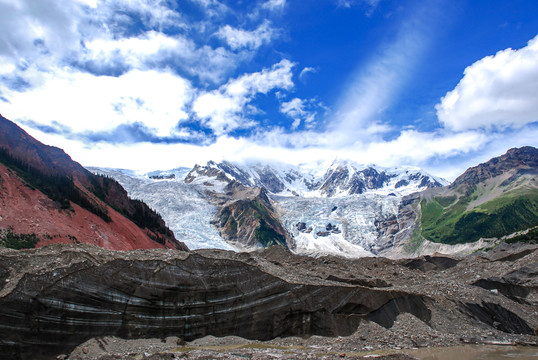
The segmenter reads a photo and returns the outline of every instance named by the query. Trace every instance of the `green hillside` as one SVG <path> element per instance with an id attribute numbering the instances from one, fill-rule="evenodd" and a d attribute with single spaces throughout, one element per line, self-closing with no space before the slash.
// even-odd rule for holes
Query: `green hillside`
<path id="1" fill-rule="evenodd" d="M 466 211 L 471 202 L 483 195 L 484 188 L 478 187 L 469 195 L 436 197 L 421 200 L 421 235 L 430 241 L 451 244 L 463 243 L 476 241 L 483 237 L 500 237 L 538 224 L 538 189 L 534 188 L 520 187 L 513 190 L 504 192 L 493 199 Z"/>

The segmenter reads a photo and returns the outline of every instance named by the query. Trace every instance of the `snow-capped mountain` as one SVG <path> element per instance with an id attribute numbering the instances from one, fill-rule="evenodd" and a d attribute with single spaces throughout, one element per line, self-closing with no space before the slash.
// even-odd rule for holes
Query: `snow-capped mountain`
<path id="1" fill-rule="evenodd" d="M 295 166 L 280 164 L 264 164 L 260 163 L 238 164 L 225 161 L 218 163 L 211 161 L 204 166 L 196 165 L 186 178 L 186 182 L 193 182 L 196 178 L 207 177 L 218 177 L 222 180 L 226 178 L 237 181 L 245 186 L 265 188 L 269 194 L 276 196 L 317 197 L 339 197 L 367 193 L 405 195 L 428 188 L 446 185 L 446 181 L 428 174 L 417 168 L 384 168 L 373 165 L 366 166 L 345 160 L 338 160 L 327 166 L 322 163 L 312 163 Z"/>
<path id="2" fill-rule="evenodd" d="M 258 209 L 249 189 L 260 188 L 268 195 L 272 204 L 271 217 L 277 216 L 288 235 L 288 246 L 294 253 L 314 255 L 330 254 L 349 257 L 372 256 L 391 246 L 390 241 L 381 236 L 387 232 L 379 230 L 380 224 L 396 223 L 396 231 L 400 231 L 396 218 L 402 197 L 417 191 L 446 184 L 444 180 L 430 175 L 417 168 L 382 168 L 374 165 L 364 166 L 348 161 L 339 160 L 331 163 L 318 162 L 294 166 L 276 163 L 251 163 L 241 164 L 224 161 L 220 163 L 210 161 L 204 166 L 197 165 L 190 171 L 184 168 L 140 174 L 124 170 L 97 169 L 93 171 L 113 177 L 123 185 L 132 197 L 143 200 L 160 213 L 175 234 L 177 239 L 186 243 L 191 249 L 204 248 L 214 248 L 244 250 L 250 248 L 238 238 L 230 238 L 230 234 L 250 233 L 250 245 L 256 229 L 252 228 L 243 233 L 240 226 L 256 227 L 258 223 L 244 220 L 244 214 L 231 207 L 234 201 L 251 198 L 250 211 Z M 267 209 L 259 209 L 257 217 L 267 213 Z M 228 218 L 233 213 L 236 219 Z M 226 213 L 226 219 L 221 218 Z"/>

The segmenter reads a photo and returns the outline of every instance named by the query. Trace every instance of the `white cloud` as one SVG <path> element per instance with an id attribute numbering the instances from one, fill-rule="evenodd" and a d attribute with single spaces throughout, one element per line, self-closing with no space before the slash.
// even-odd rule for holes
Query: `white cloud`
<path id="1" fill-rule="evenodd" d="M 151 29 L 160 31 L 165 28 L 170 27 L 180 28 L 186 26 L 180 14 L 169 7 L 166 1 L 154 0 L 94 0 L 96 1 L 78 0 L 83 3 L 90 3 L 90 7 L 89 11 L 85 11 L 86 19 L 91 19 L 90 26 L 100 27 L 99 31 L 106 29 L 117 34 L 123 34 L 134 21 L 131 16 L 135 15 L 136 21 L 140 21 L 146 27 Z"/>
<path id="2" fill-rule="evenodd" d="M 310 103 L 302 99 L 299 98 L 295 98 L 287 102 L 283 102 L 280 107 L 280 111 L 295 120 L 292 125 L 292 129 L 296 129 L 300 124 L 303 118 L 307 127 L 313 122 L 317 113 L 314 111 L 307 110 L 306 107 L 310 107 L 312 105 Z"/>
<path id="3" fill-rule="evenodd" d="M 429 23 L 425 20 L 429 14 L 425 9 L 417 9 L 410 20 L 401 25 L 397 37 L 393 42 L 383 45 L 377 55 L 370 59 L 367 64 L 358 68 L 344 92 L 341 103 L 337 106 L 337 110 L 332 118 L 332 129 L 348 135 L 348 141 L 354 141 L 358 138 L 366 136 L 370 138 L 372 134 L 363 130 L 374 124 L 380 122 L 384 111 L 390 106 L 398 94 L 403 83 L 409 79 L 413 68 L 418 61 L 427 41 L 427 37 L 430 32 L 424 30 Z M 377 126 L 381 130 L 386 130 L 387 126 Z"/>
<path id="4" fill-rule="evenodd" d="M 365 5 L 367 9 L 366 11 L 366 15 L 370 17 L 381 1 L 382 0 L 338 0 L 337 3 L 338 7 L 350 8 L 353 6 L 360 4 Z"/>
<path id="5" fill-rule="evenodd" d="M 302 69 L 299 75 L 299 79 L 302 80 L 304 80 L 305 76 L 307 76 L 308 73 L 317 73 L 318 71 L 318 69 L 316 68 L 310 67 L 306 67 Z"/>
<path id="6" fill-rule="evenodd" d="M 223 160 L 238 161 L 255 158 L 271 161 L 276 160 L 292 164 L 330 160 L 336 158 L 349 159 L 365 164 L 376 164 L 389 167 L 407 165 L 418 166 L 435 175 L 443 177 L 449 181 L 460 175 L 466 168 L 488 160 L 505 152 L 508 148 L 525 145 L 538 146 L 538 126 L 521 128 L 507 136 L 489 135 L 476 131 L 457 133 L 432 132 L 426 133 L 410 130 L 403 131 L 397 138 L 389 141 L 371 142 L 363 141 L 341 146 L 339 133 L 322 133 L 306 131 L 293 133 L 286 133 L 279 129 L 264 131 L 251 138 L 234 138 L 224 135 L 218 137 L 217 141 L 208 145 L 139 143 L 131 144 L 117 144 L 99 143 L 89 146 L 78 141 L 69 140 L 57 135 L 42 133 L 36 129 L 27 128 L 30 134 L 47 144 L 53 144 L 62 148 L 76 160 L 87 166 L 118 167 L 145 171 L 169 169 L 180 166 L 192 167 L 195 163 L 204 164 L 210 160 L 219 161 Z"/>
<path id="7" fill-rule="evenodd" d="M 132 25 L 133 19 L 127 14 L 137 14 L 138 20 L 154 30 L 159 30 L 167 26 L 179 27 L 182 23 L 178 13 L 168 8 L 163 2 L 151 0 L 129 0 L 95 1 L 85 0 L 61 2 L 53 0 L 13 0 L 9 2 L 4 1 L 0 2 L 0 30 L 3 34 L 0 40 L 0 54 L 12 56 L 18 62 L 22 57 L 28 61 L 37 60 L 45 55 L 60 58 L 73 55 L 81 50 L 80 43 L 103 37 L 121 37 L 126 29 Z"/>
<path id="8" fill-rule="evenodd" d="M 22 61 L 29 61 L 42 55 L 43 47 L 51 51 L 65 53 L 78 46 L 77 35 L 78 20 L 82 15 L 82 11 L 75 2 L 68 2 L 61 4 L 53 0 L 31 1 L 14 0 L 8 2 L 4 1 L 0 2 L 0 31 L 2 35 L 0 39 L 0 54 L 11 58 L 14 63 L 18 63 Z"/>
<path id="9" fill-rule="evenodd" d="M 262 8 L 267 9 L 272 11 L 279 10 L 283 9 L 286 5 L 286 0 L 269 0 L 262 4 Z"/>
<path id="10" fill-rule="evenodd" d="M 0 69 L 0 73 L 25 79 L 24 69 L 30 64 L 38 64 L 46 72 L 48 68 L 58 67 L 68 63 L 99 73 L 116 73 L 131 69 L 162 68 L 166 64 L 176 66 L 189 75 L 197 77 L 204 82 L 221 83 L 229 72 L 251 57 L 247 51 L 233 51 L 220 47 L 215 48 L 203 43 L 197 43 L 186 35 L 191 25 L 177 12 L 168 7 L 167 2 L 151 0 L 121 0 L 101 1 L 81 0 L 61 3 L 51 0 L 14 0 L 10 2 L 0 1 L 0 31 L 3 35 L 0 39 L 0 53 L 3 65 Z M 130 33 L 136 22 L 141 22 L 147 31 L 134 35 Z M 173 29 L 174 35 L 168 35 L 167 29 Z M 14 67 L 20 69 L 16 74 L 11 71 Z"/>
<path id="11" fill-rule="evenodd" d="M 221 82 L 229 71 L 238 66 L 239 63 L 248 58 L 248 54 L 240 53 L 236 54 L 221 47 L 217 48 L 212 48 L 206 45 L 198 46 L 195 42 L 183 35 L 176 35 L 172 36 L 156 31 L 149 31 L 133 37 L 115 39 L 111 38 L 99 38 L 89 41 L 85 45 L 84 53 L 80 55 L 80 62 L 85 63 L 90 62 L 94 67 L 101 68 L 129 68 L 140 69 L 161 67 L 173 64 L 190 75 L 198 77 L 202 80 L 217 83 Z"/>
<path id="12" fill-rule="evenodd" d="M 181 37 L 172 37 L 156 31 L 150 31 L 137 37 L 133 37 L 116 39 L 108 38 L 109 39 L 101 38 L 91 40 L 85 43 L 86 51 L 85 60 L 97 60 L 104 63 L 120 62 L 135 67 L 143 67 L 148 60 L 156 61 L 164 57 L 170 57 L 170 53 L 181 53 L 186 50 L 191 53 L 193 46 L 185 39 Z"/>
<path id="13" fill-rule="evenodd" d="M 447 93 L 436 107 L 439 120 L 445 127 L 454 131 L 463 131 L 471 129 L 501 130 L 510 127 L 520 127 L 526 124 L 538 121 L 538 36 L 528 42 L 527 46 L 519 50 L 505 49 L 494 55 L 483 58 L 465 69 L 464 76 L 455 89 Z"/>
<path id="14" fill-rule="evenodd" d="M 259 72 L 244 75 L 236 79 L 233 79 L 216 90 L 201 94 L 193 103 L 193 112 L 201 119 L 204 126 L 211 128 L 216 135 L 221 135 L 239 128 L 244 128 L 254 126 L 253 122 L 243 116 L 243 110 L 256 94 L 265 94 L 274 89 L 289 89 L 293 87 L 292 74 L 292 68 L 294 64 L 285 59 L 274 65 L 269 69 L 265 69 Z"/>
<path id="15" fill-rule="evenodd" d="M 97 76 L 87 73 L 72 71 L 72 69 L 58 68 L 50 72 L 44 73 L 33 67 L 25 71 L 32 82 L 32 88 L 23 92 L 11 90 L 0 85 L 0 91 L 9 102 L 3 104 L 3 114 L 13 120 L 25 121 L 30 120 L 42 125 L 52 125 L 59 124 L 77 133 L 108 131 L 120 125 L 139 123 L 154 131 L 157 136 L 174 135 L 174 129 L 180 120 L 185 119 L 187 115 L 183 108 L 191 100 L 192 90 L 189 82 L 171 72 L 152 70 L 133 70 L 118 77 L 104 76 Z"/>
<path id="16" fill-rule="evenodd" d="M 226 25 L 220 28 L 216 34 L 220 38 L 226 41 L 226 42 L 231 48 L 235 50 L 243 48 L 256 49 L 263 45 L 263 44 L 271 42 L 277 33 L 270 25 L 269 21 L 266 20 L 256 29 L 252 31 L 234 28 L 229 25 Z"/>

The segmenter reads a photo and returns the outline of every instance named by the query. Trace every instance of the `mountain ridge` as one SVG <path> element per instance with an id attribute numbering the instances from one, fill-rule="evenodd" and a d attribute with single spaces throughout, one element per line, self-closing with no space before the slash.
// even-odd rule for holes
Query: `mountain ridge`
<path id="1" fill-rule="evenodd" d="M 468 169 L 449 186 L 441 189 L 433 189 L 425 193 L 420 200 L 421 235 L 425 238 L 436 242 L 449 243 L 460 243 L 473 242 L 483 238 L 494 237 L 498 238 L 533 226 L 538 225 L 538 185 L 535 178 L 538 173 L 538 149 L 531 147 L 511 148 L 503 155 L 493 158 L 486 162 Z"/>
<path id="2" fill-rule="evenodd" d="M 196 165 L 189 171 L 185 169 L 152 172 L 146 176 L 156 191 L 159 186 L 166 186 L 181 182 L 184 175 L 186 189 L 195 189 L 202 196 L 213 199 L 216 209 L 205 221 L 213 223 L 222 234 L 221 221 L 226 210 L 222 210 L 222 206 L 227 207 L 249 191 L 243 190 L 230 197 L 230 183 L 240 184 L 245 189 L 265 189 L 276 215 L 290 237 L 286 245 L 297 254 L 320 256 L 327 254 L 356 257 L 380 255 L 387 256 L 403 256 L 414 253 L 418 245 L 428 240 L 428 253 L 435 252 L 435 248 L 451 251 L 446 247 L 434 246 L 436 240 L 440 246 L 446 241 L 437 239 L 428 232 L 428 209 L 426 205 L 430 198 L 443 197 L 441 201 L 446 206 L 460 198 L 466 198 L 464 206 L 459 204 L 454 215 L 458 219 L 464 212 L 485 204 L 511 190 L 510 195 L 519 196 L 517 191 L 527 190 L 536 172 L 528 167 L 536 162 L 536 148 L 526 147 L 521 150 L 513 149 L 483 165 L 491 170 L 482 171 L 480 165 L 470 168 L 450 184 L 415 167 L 405 167 L 401 169 L 355 164 L 349 161 L 336 161 L 331 164 L 320 162 L 295 166 L 272 162 L 265 164 L 259 162 L 239 163 L 210 161 L 204 166 Z M 243 251 L 253 247 L 251 241 L 228 237 L 227 241 Z M 454 247 L 454 251 L 471 251 L 482 244 L 474 236 L 471 245 Z M 234 221 L 226 225 L 228 234 L 233 233 Z M 470 243 L 463 239 L 448 243 Z M 503 176 L 485 176 L 486 172 Z M 518 160 L 517 152 L 526 154 Z M 501 208 L 497 207 L 490 210 L 494 212 Z M 480 176 L 468 175 L 479 172 Z M 456 189 L 457 195 L 449 194 Z M 462 179 L 477 179 L 471 182 Z M 150 197 L 159 197 L 156 192 Z M 422 213 L 421 202 L 426 212 Z M 508 235 L 506 231 L 499 235 Z"/>
<path id="3" fill-rule="evenodd" d="M 433 176 L 415 167 L 385 168 L 374 165 L 362 165 L 349 160 L 338 159 L 329 165 L 312 166 L 320 162 L 305 164 L 301 164 L 296 166 L 282 163 L 272 162 L 266 164 L 259 162 L 241 163 L 208 161 L 206 165 L 196 165 L 186 177 L 186 182 L 190 183 L 198 176 L 216 177 L 223 181 L 237 180 L 245 186 L 258 187 L 264 187 L 270 194 L 279 196 L 332 197 L 360 194 L 385 188 L 395 192 L 408 193 L 421 189 L 441 186 L 447 184 L 445 180 Z"/>
<path id="4" fill-rule="evenodd" d="M 57 242 L 92 242 L 111 249 L 122 250 L 157 247 L 188 250 L 185 245 L 176 241 L 174 235 L 167 227 L 161 217 L 140 200 L 132 200 L 118 182 L 111 178 L 96 176 L 74 161 L 61 149 L 43 144 L 33 138 L 12 122 L 0 116 L 0 185 L 3 191 L 0 195 L 1 205 L 0 225 L 4 228 L 4 236 L 13 240 L 19 234 L 36 234 L 37 246 Z"/>

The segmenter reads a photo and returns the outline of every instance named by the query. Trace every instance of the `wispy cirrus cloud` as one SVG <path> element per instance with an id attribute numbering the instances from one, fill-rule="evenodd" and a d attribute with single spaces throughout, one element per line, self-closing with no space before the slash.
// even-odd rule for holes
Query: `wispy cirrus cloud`
<path id="1" fill-rule="evenodd" d="M 429 41 L 432 31 L 428 26 L 432 26 L 432 22 L 427 20 L 436 9 L 418 8 L 409 18 L 403 20 L 397 31 L 395 39 L 382 45 L 377 54 L 370 59 L 366 65 L 361 64 L 345 89 L 342 99 L 333 116 L 332 125 L 333 131 L 343 132 L 350 135 L 350 141 L 354 141 L 364 134 L 363 130 L 368 128 L 372 129 L 378 127 L 381 136 L 384 131 L 390 130 L 389 122 L 383 121 L 383 113 L 394 101 L 403 85 L 410 80 L 410 75 L 417 64 Z M 374 134 L 367 132 L 365 134 L 369 137 Z"/>
<path id="2" fill-rule="evenodd" d="M 319 70 L 317 68 L 313 67 L 304 67 L 299 74 L 299 78 L 302 82 L 303 81 L 307 78 L 308 74 L 315 73 L 317 73 Z"/>
<path id="3" fill-rule="evenodd" d="M 366 9 L 365 14 L 370 17 L 382 0 L 338 0 L 336 4 L 340 7 L 349 8 L 353 6 L 360 5 L 364 6 Z"/>

